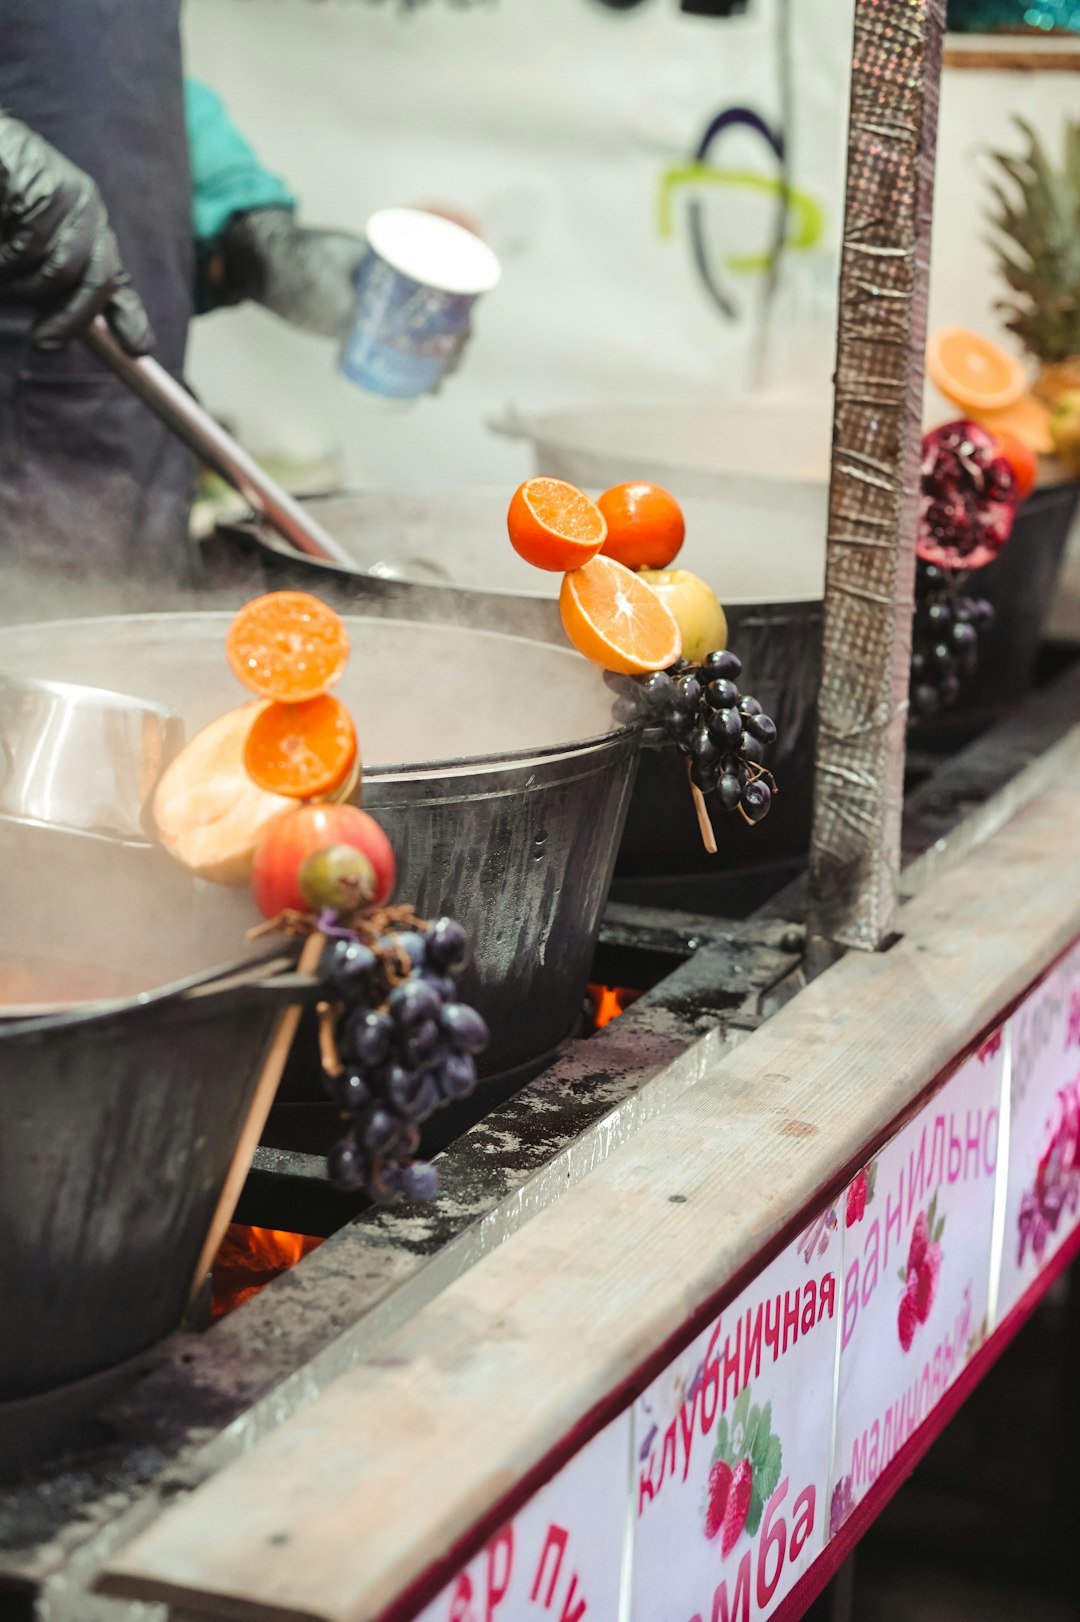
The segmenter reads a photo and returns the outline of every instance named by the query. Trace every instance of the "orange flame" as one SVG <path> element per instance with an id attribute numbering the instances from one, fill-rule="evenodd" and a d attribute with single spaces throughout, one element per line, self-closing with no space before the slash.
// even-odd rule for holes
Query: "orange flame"
<path id="1" fill-rule="evenodd" d="M 323 1242 L 322 1238 L 235 1224 L 229 1227 L 212 1267 L 212 1315 L 216 1318 L 231 1312 L 255 1295 L 273 1279 L 293 1266 Z"/>
<path id="2" fill-rule="evenodd" d="M 611 987 L 591 984 L 588 988 L 588 994 L 595 1009 L 594 1022 L 596 1030 L 603 1028 L 622 1013 L 640 996 L 641 992 L 623 987 Z"/>

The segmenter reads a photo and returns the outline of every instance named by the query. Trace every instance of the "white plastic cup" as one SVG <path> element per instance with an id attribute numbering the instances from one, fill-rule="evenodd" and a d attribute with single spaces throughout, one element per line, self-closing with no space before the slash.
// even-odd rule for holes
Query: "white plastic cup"
<path id="1" fill-rule="evenodd" d="M 369 248 L 356 276 L 357 301 L 353 327 L 343 346 L 338 367 L 347 378 L 375 395 L 411 400 L 435 390 L 468 330 L 472 309 L 479 296 L 495 287 L 502 271 L 498 260 L 489 246 L 471 232 L 444 218 L 414 209 L 394 208 L 379 211 L 369 219 L 366 235 Z"/>

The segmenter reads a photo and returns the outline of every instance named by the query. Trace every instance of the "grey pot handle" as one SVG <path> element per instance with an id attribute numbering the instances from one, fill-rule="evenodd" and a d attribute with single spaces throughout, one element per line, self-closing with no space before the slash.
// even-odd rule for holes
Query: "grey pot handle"
<path id="1" fill-rule="evenodd" d="M 132 358 L 119 346 L 103 317 L 98 317 L 82 336 L 86 346 L 122 380 L 150 410 L 236 490 L 288 544 L 308 556 L 355 571 L 355 562 L 304 508 L 275 482 L 259 465 L 160 364 L 150 357 Z"/>

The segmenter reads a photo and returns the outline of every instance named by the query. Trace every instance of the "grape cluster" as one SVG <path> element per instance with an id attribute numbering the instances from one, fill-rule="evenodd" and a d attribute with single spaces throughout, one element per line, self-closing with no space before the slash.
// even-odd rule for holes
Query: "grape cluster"
<path id="1" fill-rule="evenodd" d="M 726 650 L 709 652 L 698 666 L 681 659 L 674 666 L 638 679 L 649 712 L 690 760 L 690 779 L 703 796 L 717 793 L 724 810 L 739 810 L 749 823 L 758 823 L 769 813 L 776 784 L 763 764 L 766 750 L 777 738 L 777 726 L 754 697 L 741 694 L 735 680 L 741 675 L 741 661 L 734 653 Z"/>
<path id="2" fill-rule="evenodd" d="M 966 575 L 954 575 L 951 571 L 919 560 L 916 572 L 916 602 L 913 625 L 910 685 L 910 716 L 912 721 L 928 719 L 957 702 L 963 679 L 970 676 L 978 665 L 978 635 L 994 622 L 994 609 L 989 602 L 962 594 Z"/>
<path id="3" fill-rule="evenodd" d="M 323 952 L 319 973 L 335 1001 L 320 1014 L 333 1023 L 329 1043 L 323 1041 L 324 1082 L 348 1124 L 345 1134 L 328 1154 L 328 1173 L 335 1185 L 347 1191 L 362 1189 L 372 1201 L 384 1202 L 399 1194 L 413 1200 L 431 1200 L 438 1190 L 438 1175 L 434 1165 L 413 1159 L 420 1142 L 420 1125 L 442 1105 L 472 1094 L 477 1082 L 475 1055 L 486 1047 L 490 1033 L 480 1013 L 458 1000 L 456 979 L 466 964 L 469 946 L 463 926 L 448 917 L 425 923 L 411 915 L 384 922 L 381 934 L 363 924 L 357 930 L 335 929 Z"/>

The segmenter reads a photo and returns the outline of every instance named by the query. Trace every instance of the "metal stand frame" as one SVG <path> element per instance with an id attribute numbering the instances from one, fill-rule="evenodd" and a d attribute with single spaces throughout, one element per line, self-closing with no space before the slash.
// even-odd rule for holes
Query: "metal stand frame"
<path id="1" fill-rule="evenodd" d="M 913 595 L 931 208 L 945 0 L 855 0 L 846 200 L 840 283 L 822 671 L 809 886 L 811 932 L 820 962 L 840 945 L 875 950 L 888 938 L 897 902 Z"/>

